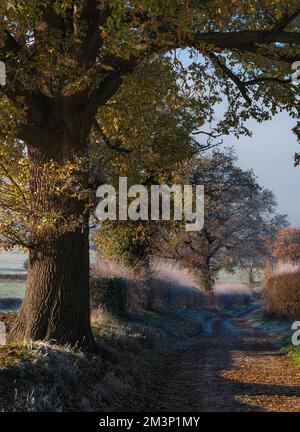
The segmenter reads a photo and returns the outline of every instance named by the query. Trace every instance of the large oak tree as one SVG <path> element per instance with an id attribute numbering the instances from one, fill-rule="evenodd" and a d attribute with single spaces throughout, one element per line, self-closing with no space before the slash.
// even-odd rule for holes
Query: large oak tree
<path id="1" fill-rule="evenodd" d="M 153 55 L 179 49 L 189 49 L 192 61 L 186 69 L 174 54 L 174 67 L 181 71 L 182 85 L 189 85 L 202 101 L 207 120 L 213 120 L 215 106 L 225 98 L 228 102 L 224 117 L 214 125 L 215 133 L 249 133 L 243 123 L 250 116 L 260 121 L 268 119 L 279 110 L 286 109 L 297 119 L 299 115 L 298 89 L 290 79 L 291 63 L 300 59 L 299 0 L 238 0 L 160 0 L 70 0 L 44 1 L 3 0 L 0 7 L 0 60 L 5 62 L 7 70 L 7 85 L 0 91 L 2 146 L 12 154 L 17 144 L 21 162 L 27 155 L 30 161 L 28 170 L 20 180 L 25 184 L 28 175 L 30 199 L 31 204 L 25 221 L 11 222 L 14 240 L 24 243 L 24 239 L 19 239 L 18 227 L 24 222 L 29 232 L 25 243 L 29 249 L 30 263 L 26 295 L 16 324 L 10 336 L 10 340 L 45 339 L 93 347 L 89 313 L 89 247 L 87 198 L 84 192 L 88 186 L 88 173 L 78 160 L 87 156 L 89 137 L 99 110 L 110 103 L 122 85 L 125 76 L 140 71 Z M 61 180 L 66 180 L 70 190 L 75 189 L 78 193 L 72 193 L 61 185 L 56 186 L 62 193 L 55 193 L 52 186 L 56 184 L 55 169 L 60 173 Z M 21 197 L 18 207 L 27 206 L 26 197 Z M 23 168 L 17 160 L 16 170 Z"/>

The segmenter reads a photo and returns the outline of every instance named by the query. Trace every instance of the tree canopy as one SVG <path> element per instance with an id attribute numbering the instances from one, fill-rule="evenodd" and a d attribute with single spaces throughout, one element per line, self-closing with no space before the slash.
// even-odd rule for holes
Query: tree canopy
<path id="1" fill-rule="evenodd" d="M 0 59 L 6 63 L 8 84 L 3 92 L 6 97 L 26 115 L 26 119 L 16 121 L 16 135 L 26 141 L 47 140 L 55 134 L 51 120 L 51 113 L 55 118 L 55 107 L 58 100 L 77 106 L 84 118 L 111 99 L 122 84 L 124 75 L 141 69 L 152 55 L 179 49 L 188 49 L 191 57 L 189 68 L 182 68 L 184 83 L 188 85 L 187 78 L 192 78 L 194 89 L 202 100 L 207 112 L 212 115 L 213 108 L 225 95 L 228 101 L 226 116 L 219 122 L 218 127 L 226 133 L 233 127 L 241 131 L 243 120 L 253 116 L 259 121 L 265 120 L 279 110 L 287 109 L 292 116 L 298 117 L 298 90 L 291 82 L 291 64 L 299 59 L 299 1 L 266 0 L 262 1 L 246 0 L 241 1 L 231 0 L 224 2 L 218 0 L 196 1 L 191 0 L 143 1 L 102 0 L 58 1 L 43 0 L 34 2 L 12 1 L 3 1 L 0 10 L 2 47 L 0 53 Z M 91 121 L 83 121 L 83 126 L 89 131 Z M 86 116 L 80 109 L 85 106 Z M 181 66 L 175 56 L 174 63 Z"/>
<path id="2" fill-rule="evenodd" d="M 137 161 L 144 170 L 147 160 L 150 170 L 156 164 L 162 165 L 171 158 L 185 158 L 184 134 L 195 134 L 194 138 L 217 137 L 221 134 L 251 134 L 245 122 L 250 117 L 262 122 L 281 110 L 286 110 L 298 120 L 299 114 L 299 89 L 291 82 L 292 62 L 299 60 L 299 1 L 284 2 L 279 0 L 255 1 L 174 1 L 155 2 L 151 1 L 69 1 L 2 2 L 0 13 L 1 39 L 0 60 L 5 61 L 7 72 L 7 85 L 1 90 L 0 103 L 2 178 L 7 178 L 8 166 L 11 179 L 2 190 L 5 211 L 2 216 L 3 231 L 9 236 L 2 241 L 6 247 L 18 243 L 30 247 L 30 242 L 22 234 L 21 229 L 30 225 L 20 213 L 31 215 L 40 213 L 40 227 L 54 223 L 72 225 L 67 217 L 57 210 L 50 209 L 47 217 L 28 205 L 30 200 L 24 201 L 27 169 L 27 182 L 29 173 L 24 156 L 24 143 L 31 148 L 46 148 L 49 155 L 44 157 L 46 165 L 56 158 L 52 151 L 64 137 L 73 141 L 71 155 L 68 150 L 59 163 L 67 162 L 66 172 L 61 178 L 70 176 L 70 158 L 86 154 L 72 136 L 72 126 L 63 114 L 71 109 L 73 119 L 87 139 L 92 130 L 90 151 L 93 165 L 106 162 L 110 158 L 119 174 L 128 170 L 131 161 L 133 171 L 138 172 Z M 95 159 L 103 139 L 107 145 L 118 142 L 119 152 L 111 152 L 107 147 L 105 154 Z M 186 49 L 190 58 L 182 62 L 177 49 Z M 225 107 L 224 115 L 218 120 L 216 113 L 222 100 Z M 149 138 L 155 147 L 156 159 L 149 157 Z M 129 156 L 129 147 L 134 144 L 139 154 L 138 158 Z M 92 184 L 101 181 L 105 168 L 101 168 L 101 175 L 91 179 Z M 164 113 L 160 100 L 163 96 L 166 102 Z M 149 125 L 155 121 L 151 138 Z M 293 130 L 298 136 L 298 125 Z M 169 60 L 165 57 L 163 53 L 169 53 Z M 177 133 L 173 134 L 173 127 L 177 127 Z"/>

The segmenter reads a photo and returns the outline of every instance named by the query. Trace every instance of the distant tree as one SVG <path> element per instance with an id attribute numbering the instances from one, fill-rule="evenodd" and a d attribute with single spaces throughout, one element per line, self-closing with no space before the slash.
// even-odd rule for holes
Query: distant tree
<path id="1" fill-rule="evenodd" d="M 192 184 L 203 184 L 205 188 L 205 219 L 203 231 L 192 233 L 188 233 L 183 230 L 177 230 L 170 243 L 170 250 L 174 248 L 176 258 L 180 259 L 197 271 L 202 285 L 206 291 L 212 294 L 215 275 L 221 268 L 232 269 L 239 258 L 244 262 L 254 260 L 265 253 L 264 241 L 267 236 L 274 235 L 279 228 L 286 225 L 286 216 L 276 214 L 276 201 L 272 192 L 259 186 L 254 175 L 253 171 L 244 171 L 235 165 L 235 158 L 232 152 L 223 153 L 216 151 L 209 157 L 195 160 L 190 172 L 190 180 Z"/>
<path id="2" fill-rule="evenodd" d="M 300 228 L 296 228 L 288 227 L 290 228 L 285 228 L 279 231 L 275 239 L 274 243 L 270 243 L 270 250 L 272 254 L 278 261 L 283 262 L 300 263 Z"/>
<path id="3" fill-rule="evenodd" d="M 242 248 L 235 254 L 233 263 L 235 267 L 241 268 L 244 272 L 246 274 L 249 286 L 252 287 L 255 283 L 255 277 L 258 273 L 263 268 L 267 258 L 269 259 L 270 253 L 267 247 L 265 239 L 258 236 L 258 240 L 254 242 L 254 246 L 250 241 L 249 244 L 244 244 Z"/>

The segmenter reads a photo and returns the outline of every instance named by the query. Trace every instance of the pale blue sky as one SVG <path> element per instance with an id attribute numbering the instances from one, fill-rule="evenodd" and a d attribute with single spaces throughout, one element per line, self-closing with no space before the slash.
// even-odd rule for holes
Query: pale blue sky
<path id="1" fill-rule="evenodd" d="M 293 162 L 295 152 L 300 152 L 300 147 L 297 143 L 296 137 L 291 130 L 295 124 L 295 120 L 291 119 L 286 113 L 281 113 L 269 121 L 260 124 L 254 121 L 247 122 L 253 132 L 253 137 L 242 137 L 238 140 L 233 137 L 226 137 L 223 142 L 227 145 L 233 145 L 236 150 L 238 158 L 238 165 L 244 168 L 253 168 L 258 177 L 259 183 L 263 186 L 273 191 L 277 197 L 279 212 L 288 214 L 289 222 L 294 226 L 300 226 L 300 202 L 299 198 L 300 178 L 300 167 L 295 168 Z"/>
<path id="2" fill-rule="evenodd" d="M 287 113 L 280 113 L 270 121 L 261 123 L 254 121 L 248 121 L 247 125 L 253 133 L 253 137 L 241 137 L 238 141 L 234 136 L 224 137 L 224 145 L 234 147 L 238 157 L 238 165 L 246 169 L 252 168 L 258 177 L 258 182 L 263 186 L 271 190 L 275 193 L 278 203 L 278 211 L 288 215 L 288 219 L 292 226 L 300 226 L 300 201 L 299 197 L 300 181 L 300 167 L 294 168 L 294 154 L 300 151 L 300 146 L 297 142 L 296 136 L 292 132 L 292 128 L 296 125 L 296 120 L 289 117 Z M 185 66 L 189 65 L 191 61 L 186 50 L 178 50 L 177 55 L 182 61 Z M 201 62 L 201 56 L 196 60 Z"/>

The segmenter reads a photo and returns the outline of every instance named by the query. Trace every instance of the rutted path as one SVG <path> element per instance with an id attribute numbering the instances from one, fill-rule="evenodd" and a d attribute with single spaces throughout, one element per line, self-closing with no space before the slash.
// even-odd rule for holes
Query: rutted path
<path id="1" fill-rule="evenodd" d="M 159 411 L 300 411 L 300 369 L 295 368 L 285 354 L 283 354 L 269 336 L 250 325 L 246 315 L 234 318 L 214 321 L 212 334 L 201 337 L 197 346 L 179 353 L 176 357 L 169 355 L 158 367 L 154 376 L 149 377 L 153 383 L 148 390 L 141 409 Z"/>

